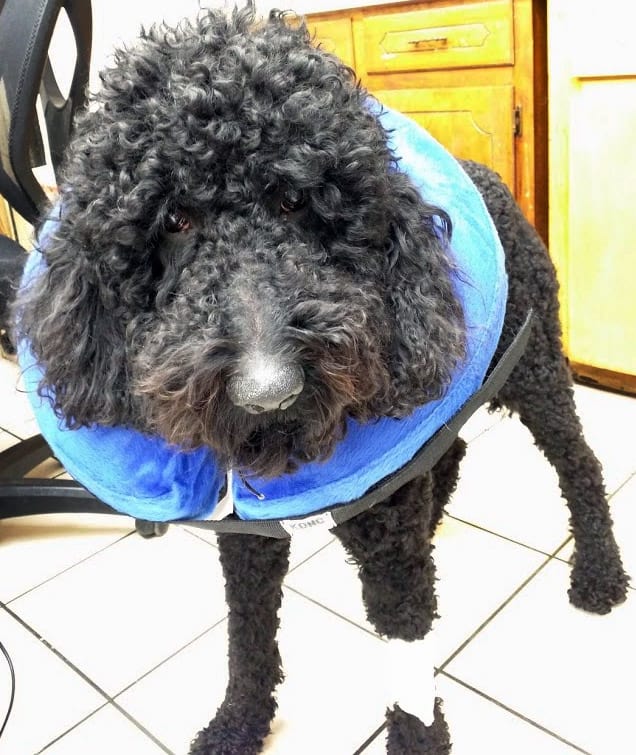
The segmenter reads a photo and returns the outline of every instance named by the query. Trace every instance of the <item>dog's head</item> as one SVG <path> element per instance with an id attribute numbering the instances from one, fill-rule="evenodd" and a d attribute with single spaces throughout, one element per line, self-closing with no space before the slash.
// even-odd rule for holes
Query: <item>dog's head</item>
<path id="1" fill-rule="evenodd" d="M 379 416 L 402 416 L 442 393 L 464 349 L 463 317 L 450 282 L 451 267 L 439 221 L 445 215 L 425 202 L 397 166 L 384 133 L 353 73 L 333 56 L 313 47 L 306 29 L 277 14 L 260 24 L 246 11 L 227 16 L 212 11 L 176 29 L 160 27 L 142 35 L 137 47 L 117 53 L 115 66 L 102 74 L 103 88 L 78 123 L 61 190 L 62 220 L 43 251 L 47 270 L 17 302 L 21 335 L 28 338 L 55 395 L 56 408 L 72 424 L 130 425 L 187 446 L 209 445 L 227 462 L 261 474 L 274 475 L 330 453 L 342 433 L 347 415 L 364 421 Z"/>

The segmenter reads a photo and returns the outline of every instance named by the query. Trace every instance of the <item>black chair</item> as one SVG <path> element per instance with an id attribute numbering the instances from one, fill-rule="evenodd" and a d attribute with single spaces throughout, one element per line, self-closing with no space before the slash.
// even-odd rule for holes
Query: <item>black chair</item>
<path id="1" fill-rule="evenodd" d="M 91 0 L 0 0 L 0 193 L 12 208 L 31 224 L 36 223 L 47 198 L 32 168 L 44 163 L 44 146 L 37 115 L 36 104 L 39 94 L 44 118 L 44 125 L 54 171 L 59 169 L 70 136 L 74 112 L 84 104 L 88 81 L 92 35 Z M 74 481 L 31 478 L 25 480 L 25 475 L 54 454 L 42 436 L 38 435 L 16 444 L 0 454 L 0 519 L 46 513 L 117 513 Z M 75 38 L 76 62 L 68 97 L 62 96 L 48 54 L 52 35 L 62 8 L 66 13 Z M 25 258 L 25 251 L 14 240 L 0 234 L 0 321 L 4 349 L 12 348 L 6 332 L 7 302 L 10 287 L 18 280 Z M 163 534 L 169 525 L 136 520 L 137 530 L 145 537 Z"/>

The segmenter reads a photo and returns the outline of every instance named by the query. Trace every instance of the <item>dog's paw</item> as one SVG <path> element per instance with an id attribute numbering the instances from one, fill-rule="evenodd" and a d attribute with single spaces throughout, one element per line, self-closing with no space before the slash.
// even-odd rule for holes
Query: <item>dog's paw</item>
<path id="1" fill-rule="evenodd" d="M 571 574 L 571 586 L 568 592 L 571 603 L 578 608 L 597 614 L 608 614 L 613 607 L 625 601 L 629 584 L 629 577 L 625 572 L 618 554 L 610 558 L 591 558 L 578 554 L 575 559 Z"/>
<path id="2" fill-rule="evenodd" d="M 436 698 L 434 716 L 434 720 L 431 726 L 426 726 L 417 717 L 405 712 L 397 705 L 387 711 L 388 732 L 387 739 L 387 755 L 439 755 L 448 755 L 451 751 L 451 743 L 448 727 L 443 715 L 440 698 Z"/>
<path id="3" fill-rule="evenodd" d="M 207 727 L 200 731 L 191 744 L 190 749 L 190 755 L 257 755 L 262 752 L 264 738 L 268 735 L 270 728 L 270 720 L 269 716 L 260 717 L 249 714 L 235 706 L 227 705 L 222 705 L 219 709 L 216 716 Z"/>

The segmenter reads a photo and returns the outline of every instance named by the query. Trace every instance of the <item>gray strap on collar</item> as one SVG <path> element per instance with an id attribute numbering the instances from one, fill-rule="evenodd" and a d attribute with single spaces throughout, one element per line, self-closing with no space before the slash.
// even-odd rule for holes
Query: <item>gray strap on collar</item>
<path id="1" fill-rule="evenodd" d="M 523 324 L 513 340 L 480 388 L 463 406 L 459 411 L 432 436 L 409 462 L 371 488 L 360 498 L 352 502 L 336 504 L 314 514 L 283 520 L 240 520 L 234 515 L 218 521 L 188 521 L 178 520 L 172 523 L 216 531 L 223 533 L 250 534 L 278 538 L 286 538 L 297 532 L 324 527 L 331 529 L 386 499 L 409 481 L 428 472 L 450 447 L 464 424 L 479 407 L 493 398 L 497 394 L 524 353 L 530 336 L 533 314 L 531 309 Z"/>

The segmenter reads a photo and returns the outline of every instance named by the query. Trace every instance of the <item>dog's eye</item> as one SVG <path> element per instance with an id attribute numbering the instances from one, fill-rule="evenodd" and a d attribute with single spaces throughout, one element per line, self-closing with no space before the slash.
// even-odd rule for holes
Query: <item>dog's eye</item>
<path id="1" fill-rule="evenodd" d="M 176 210 L 169 213 L 166 218 L 165 228 L 168 233 L 172 233 L 174 234 L 187 232 L 192 226 L 190 218 L 180 211 Z"/>
<path id="2" fill-rule="evenodd" d="M 305 194 L 302 190 L 288 189 L 282 196 L 280 202 L 280 208 L 283 213 L 293 213 L 303 208 L 306 203 L 306 198 Z"/>

